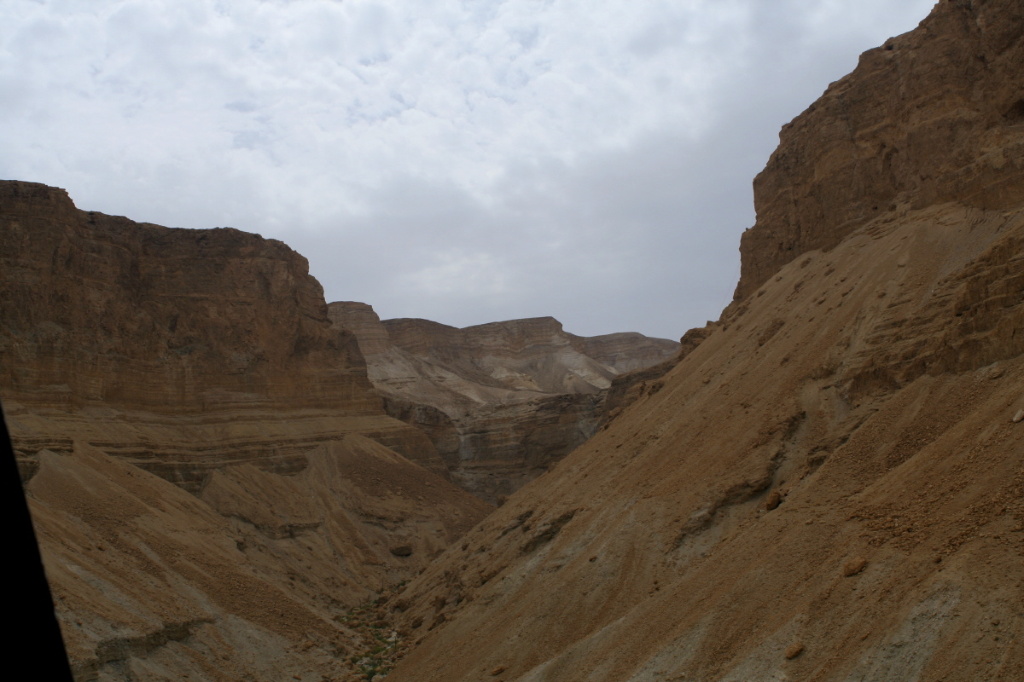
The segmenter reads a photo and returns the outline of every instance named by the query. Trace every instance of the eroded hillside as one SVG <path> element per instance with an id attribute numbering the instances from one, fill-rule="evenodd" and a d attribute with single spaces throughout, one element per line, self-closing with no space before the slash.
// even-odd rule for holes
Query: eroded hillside
<path id="1" fill-rule="evenodd" d="M 388 680 L 538 682 L 684 680 L 1024 680 L 1024 173 L 1024 7 L 1016 0 L 944 0 L 918 29 L 864 55 L 858 67 L 783 131 L 779 148 L 755 183 L 758 222 L 742 238 L 742 274 L 735 300 L 717 322 L 685 336 L 681 361 L 661 378 L 637 385 L 613 422 L 494 512 L 444 479 L 447 464 L 424 434 L 386 415 L 353 336 L 333 328 L 321 293 L 302 258 L 280 243 L 232 230 L 173 230 L 76 210 L 64 192 L 32 183 L 0 182 L 0 387 L 72 661 L 80 679 L 368 679 L 381 669 L 380 651 L 412 647 Z M 365 601 L 383 587 L 409 580 L 379 611 Z M 403 349 L 410 353 L 431 336 L 418 329 Z M 590 380 L 583 368 L 546 379 Z"/>
<path id="2" fill-rule="evenodd" d="M 459 329 L 427 320 L 407 319 L 380 321 L 370 305 L 352 302 L 330 303 L 328 310 L 335 327 L 354 333 L 368 365 L 368 378 L 384 397 L 387 413 L 426 432 L 444 460 L 453 481 L 487 501 L 497 503 L 548 468 L 595 433 L 607 414 L 607 393 L 614 379 L 627 386 L 632 372 L 674 360 L 679 351 L 678 342 L 649 338 L 637 333 L 622 333 L 583 338 L 565 332 L 555 318 L 538 318 L 492 323 Z"/>
<path id="3" fill-rule="evenodd" d="M 784 131 L 779 149 L 755 185 L 758 221 L 742 240 L 743 274 L 735 302 L 663 380 L 600 433 L 513 497 L 437 561 L 392 604 L 395 616 L 418 643 L 388 680 L 622 681 L 673 680 L 1024 680 L 1024 316 L 1024 121 L 1017 115 L 1024 86 L 1024 9 L 1014 0 L 941 2 L 918 29 L 864 55 L 859 66 Z"/>
<path id="4" fill-rule="evenodd" d="M 0 188 L 0 392 L 73 665 L 80 679 L 242 679 L 323 678 L 356 670 L 360 652 L 378 646 L 346 621 L 346 615 L 385 586 L 407 579 L 481 518 L 490 508 L 427 469 L 444 472 L 444 464 L 425 434 L 384 414 L 353 336 L 331 328 L 320 286 L 308 274 L 305 259 L 279 243 L 234 230 L 175 230 L 77 210 L 63 191 L 31 183 L 2 182 Z"/>

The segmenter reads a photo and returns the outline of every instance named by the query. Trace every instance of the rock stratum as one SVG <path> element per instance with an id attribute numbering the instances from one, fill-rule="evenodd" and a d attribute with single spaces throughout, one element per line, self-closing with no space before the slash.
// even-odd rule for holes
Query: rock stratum
<path id="1" fill-rule="evenodd" d="M 329 316 L 337 328 L 353 333 L 367 362 L 369 379 L 383 396 L 387 413 L 428 433 L 447 467 L 453 481 L 490 503 L 497 503 L 536 477 L 593 435 L 606 418 L 608 390 L 616 378 L 625 390 L 639 371 L 673 360 L 679 353 L 679 343 L 630 332 L 583 338 L 565 332 L 558 321 L 549 317 L 490 323 L 461 329 L 421 319 L 380 320 L 370 305 L 356 302 L 329 303 Z"/>
<path id="2" fill-rule="evenodd" d="M 76 211 L 62 191 L 25 183 L 1 184 L 0 385 L 65 632 L 80 679 L 371 679 L 382 668 L 378 654 L 402 641 L 408 652 L 386 679 L 396 682 L 621 682 L 703 680 L 1024 680 L 1024 207 L 1024 11 L 1018 0 L 944 0 L 916 30 L 865 54 L 858 67 L 783 131 L 779 148 L 755 183 L 757 223 L 743 236 L 737 296 L 718 321 L 684 336 L 678 363 L 608 389 L 617 417 L 460 537 L 488 508 L 439 476 L 449 467 L 427 437 L 385 414 L 361 355 L 403 349 L 390 366 L 441 352 L 424 342 L 462 331 L 406 321 L 358 340 L 338 329 L 302 259 L 282 245 L 233 231 L 177 231 Z M 439 393 L 456 380 L 448 364 L 424 363 L 377 377 Z M 435 443 L 449 428 L 441 409 L 409 402 L 419 424 L 436 423 Z M 375 609 L 351 607 L 383 585 L 411 581 Z M 582 367 L 531 382 L 591 382 Z M 476 390 L 504 391 L 481 372 Z"/>
<path id="3" fill-rule="evenodd" d="M 1024 122 L 1024 91 L 1021 80 L 1021 29 L 1024 7 L 1020 3 L 967 0 L 944 0 L 920 27 L 862 55 L 855 73 L 831 85 L 821 98 L 781 130 L 779 146 L 754 182 L 756 226 L 744 233 L 741 243 L 741 277 L 734 296 L 738 301 L 747 297 L 785 264 L 807 251 L 832 248 L 854 231 L 880 216 L 898 214 L 950 201 L 989 211 L 1015 208 L 1024 189 L 1024 144 L 1018 131 Z"/>
<path id="4" fill-rule="evenodd" d="M 410 578 L 490 509 L 446 480 L 444 463 L 425 434 L 388 416 L 370 383 L 354 337 L 331 327 L 320 286 L 308 273 L 306 260 L 281 243 L 231 229 L 197 230 L 170 229 L 76 209 L 63 190 L 22 182 L 1 182 L 0 195 L 0 393 L 76 677 L 83 679 L 320 679 L 355 674 L 383 635 L 354 624 L 352 612 L 384 587 Z"/>
<path id="5" fill-rule="evenodd" d="M 1024 70 L 1024 17 L 1018 0 L 941 1 L 917 29 L 865 54 L 858 67 L 783 131 L 780 147 L 754 185 L 758 222 L 742 239 L 743 273 L 735 301 L 718 321 L 691 339 L 680 362 L 605 429 L 518 493 L 455 545 L 391 602 L 395 619 L 417 643 L 388 681 L 623 682 L 686 680 L 1024 680 L 1024 340 Z"/>

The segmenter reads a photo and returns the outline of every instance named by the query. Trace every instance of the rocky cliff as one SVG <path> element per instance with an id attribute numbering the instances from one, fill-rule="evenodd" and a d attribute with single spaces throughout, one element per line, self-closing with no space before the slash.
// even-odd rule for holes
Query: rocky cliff
<path id="1" fill-rule="evenodd" d="M 369 378 L 384 397 L 388 413 L 428 433 L 447 465 L 453 481 L 489 502 L 497 502 L 532 480 L 592 435 L 606 415 L 605 398 L 613 379 L 632 385 L 623 379 L 631 371 L 670 361 L 678 354 L 679 343 L 628 332 L 588 338 L 565 333 L 560 322 L 549 317 L 491 323 L 459 329 L 427 320 L 407 319 L 381 321 L 368 304 L 350 302 L 330 303 L 329 314 L 337 328 L 355 334 L 368 366 Z"/>
<path id="2" fill-rule="evenodd" d="M 742 241 L 743 273 L 736 302 L 692 344 L 678 365 L 598 434 L 516 495 L 434 563 L 392 603 L 395 617 L 418 643 L 388 680 L 624 681 L 669 680 L 1024 680 L 1024 461 L 1024 189 L 1021 164 L 1024 122 L 1019 119 L 1024 18 L 1017 0 L 940 2 L 917 30 L 865 55 L 856 71 L 838 83 L 783 132 L 781 147 L 755 185 L 758 220 Z"/>
<path id="3" fill-rule="evenodd" d="M 888 40 L 883 46 L 864 53 L 855 72 L 831 85 L 822 97 L 781 131 L 779 146 L 755 181 L 756 225 L 741 238 L 741 277 L 734 297 L 745 299 L 782 266 L 806 251 L 831 248 L 871 220 L 948 201 L 986 210 L 1013 208 L 1024 190 L 1024 148 L 1019 129 L 1024 122 L 1024 90 L 1022 34 L 1024 7 L 1021 3 L 944 0 L 916 31 Z"/>
<path id="4" fill-rule="evenodd" d="M 22 182 L 1 182 L 0 195 L 0 392 L 75 669 L 82 679 L 176 678 L 188 671 L 209 679 L 278 678 L 322 666 L 340 674 L 354 666 L 340 651 L 359 652 L 363 635 L 342 622 L 344 615 L 382 587 L 408 578 L 486 513 L 488 507 L 430 472 L 446 469 L 426 435 L 386 415 L 380 398 L 373 391 L 354 337 L 331 328 L 321 289 L 307 271 L 306 261 L 283 244 L 231 229 L 175 230 L 77 210 L 63 190 Z"/>

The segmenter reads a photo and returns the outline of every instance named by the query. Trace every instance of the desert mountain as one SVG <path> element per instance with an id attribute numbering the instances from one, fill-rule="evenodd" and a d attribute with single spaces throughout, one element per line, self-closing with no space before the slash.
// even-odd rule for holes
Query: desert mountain
<path id="1" fill-rule="evenodd" d="M 783 130 L 779 147 L 755 182 L 756 224 L 741 241 L 742 273 L 735 300 L 718 322 L 699 334 L 656 392 L 647 392 L 597 435 L 513 496 L 409 585 L 391 607 L 416 644 L 388 681 L 625 682 L 684 680 L 1024 680 L 1024 239 L 1024 6 L 1017 0 L 941 1 L 917 29 L 863 55 L 857 68 Z"/>
<path id="2" fill-rule="evenodd" d="M 73 664 L 79 679 L 373 679 L 381 653 L 402 640 L 412 647 L 389 681 L 996 680 L 1024 680 L 1024 209 L 1024 8 L 1018 0 L 943 0 L 918 29 L 865 54 L 857 68 L 783 130 L 779 147 L 755 182 L 757 224 L 744 234 L 736 299 L 716 323 L 685 335 L 679 362 L 617 392 L 608 356 L 568 343 L 581 364 L 533 374 L 506 363 L 500 381 L 477 365 L 472 383 L 428 339 L 464 333 L 409 320 L 387 328 L 388 375 L 370 376 L 355 335 L 338 328 L 302 258 L 280 243 L 232 230 L 175 230 L 77 210 L 62 190 L 21 182 L 0 182 L 0 389 Z M 486 395 L 449 391 L 445 400 L 570 389 L 573 396 L 618 395 L 615 420 L 494 511 L 443 478 L 449 465 L 424 433 L 388 415 L 370 380 L 442 393 L 442 380 Z M 405 579 L 405 589 L 375 610 L 364 600 Z M 495 328 L 504 345 L 530 334 Z M 410 407 L 436 416 L 448 414 L 417 400 Z"/>
<path id="3" fill-rule="evenodd" d="M 671 360 L 679 353 L 679 343 L 663 339 L 653 339 L 633 332 L 582 338 L 565 332 L 558 321 L 549 317 L 491 323 L 460 329 L 421 319 L 380 320 L 370 305 L 353 302 L 329 303 L 329 316 L 336 327 L 354 334 L 368 366 L 368 377 L 384 398 L 387 413 L 427 432 L 447 466 L 453 482 L 494 504 L 540 474 L 595 433 L 606 414 L 608 388 L 615 379 L 626 385 L 631 374 Z"/>
<path id="4" fill-rule="evenodd" d="M 231 229 L 195 230 L 170 229 L 77 210 L 64 191 L 32 183 L 1 182 L 0 198 L 0 392 L 73 666 L 79 679 L 305 679 L 344 676 L 359 666 L 359 652 L 380 646 L 372 634 L 353 625 L 351 611 L 386 586 L 409 578 L 487 513 L 490 507 L 448 482 L 444 463 L 425 434 L 386 415 L 352 335 L 331 328 L 322 292 L 302 257 L 280 243 Z"/>

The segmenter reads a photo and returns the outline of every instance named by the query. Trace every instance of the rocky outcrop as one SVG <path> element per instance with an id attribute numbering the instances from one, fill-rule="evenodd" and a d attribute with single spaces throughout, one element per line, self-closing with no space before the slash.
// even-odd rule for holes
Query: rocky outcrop
<path id="1" fill-rule="evenodd" d="M 627 407 L 646 395 L 650 395 L 660 390 L 664 385 L 663 377 L 684 358 L 700 345 L 710 334 L 717 324 L 709 321 L 705 327 L 689 329 L 680 340 L 677 354 L 671 358 L 649 366 L 622 374 L 614 379 L 607 393 L 601 423 L 603 429 Z"/>
<path id="2" fill-rule="evenodd" d="M 315 669 L 343 676 L 356 667 L 350 656 L 378 646 L 344 623 L 345 614 L 387 586 L 410 578 L 488 511 L 489 507 L 428 470 L 446 472 L 444 463 L 425 434 L 387 415 L 367 376 L 355 337 L 332 329 L 319 285 L 307 272 L 306 260 L 281 243 L 231 229 L 175 230 L 77 210 L 63 190 L 22 182 L 1 182 L 0 195 L 0 392 L 73 665 L 80 679 L 180 678 L 187 673 L 204 679 L 283 678 Z"/>
<path id="3" fill-rule="evenodd" d="M 355 340 L 330 329 L 320 286 L 309 274 L 306 260 L 281 243 L 232 229 L 174 230 L 76 209 L 63 190 L 30 183 L 0 183 L 0 216 L 5 234 L 0 253 L 5 274 L 2 283 L 3 319 L 2 374 L 5 398 L 49 404 L 127 406 L 169 413 L 258 404 L 269 405 L 286 398 L 297 408 L 330 406 L 352 415 L 379 414 L 379 403 L 369 390 Z"/>
<path id="4" fill-rule="evenodd" d="M 550 317 L 492 323 L 459 329 L 427 320 L 407 319 L 380 321 L 370 306 L 362 303 L 342 302 L 329 304 L 329 314 L 337 328 L 355 333 L 368 365 L 369 378 L 384 397 L 388 413 L 427 432 L 447 464 L 452 480 L 487 501 L 497 502 L 535 478 L 592 435 L 605 415 L 605 396 L 611 381 L 625 372 L 674 359 L 680 344 L 631 332 L 586 338 L 565 333 L 558 321 Z"/>
<path id="5" fill-rule="evenodd" d="M 566 393 L 595 393 L 608 386 L 618 371 L 586 353 L 588 341 L 563 332 L 561 323 L 549 317 L 490 323 L 458 329 L 423 320 L 404 319 L 384 321 L 383 325 L 395 346 L 421 358 L 452 368 L 456 373 L 481 385 L 507 391 L 530 391 L 541 394 Z M 646 341 L 641 351 L 656 356 L 667 348 L 670 355 L 675 349 L 675 343 L 665 340 L 655 340 L 636 335 Z M 600 339 L 590 345 L 603 350 Z"/>
<path id="6" fill-rule="evenodd" d="M 306 260 L 283 244 L 233 229 L 175 230 L 77 210 L 63 190 L 30 183 L 0 182 L 0 216 L 4 238 L 0 247 L 0 385 L 18 453 L 27 469 L 40 450 L 67 451 L 70 439 L 78 435 L 197 492 L 211 471 L 224 463 L 258 460 L 262 467 L 286 471 L 302 468 L 300 453 L 341 433 L 362 432 L 439 472 L 444 468 L 426 437 L 384 414 L 380 398 L 373 392 L 354 336 L 331 329 L 320 285 L 309 275 Z M 127 418 L 128 412 L 147 416 Z"/>
<path id="7" fill-rule="evenodd" d="M 859 67 L 783 133 L 782 147 L 756 185 L 759 225 L 745 237 L 740 295 L 717 323 L 694 337 L 678 365 L 550 473 L 518 492 L 406 588 L 396 619 L 422 640 L 387 678 L 397 682 L 495 678 L 533 682 L 677 680 L 1015 680 L 1024 677 L 1021 558 L 1024 553 L 1024 395 L 1024 260 L 1024 203 L 1018 154 L 996 163 L 998 151 L 1019 150 L 1021 127 L 1002 116 L 1020 95 L 1020 53 L 1024 22 L 1018 1 L 940 2 L 918 30 L 864 56 Z M 868 178 L 898 138 L 891 174 Z M 899 201 L 874 204 L 895 187 Z"/>
<path id="8" fill-rule="evenodd" d="M 653 338 L 634 332 L 625 332 L 589 337 L 580 337 L 571 335 L 573 346 L 581 353 L 615 370 L 616 374 L 612 381 L 624 374 L 638 370 L 643 370 L 663 362 L 676 359 L 680 347 L 678 343 L 664 339 Z"/>
<path id="9" fill-rule="evenodd" d="M 1023 7 L 1020 3 L 946 0 L 916 29 L 862 55 L 857 70 L 830 86 L 823 96 L 781 131 L 779 146 L 754 184 L 757 221 L 741 240 L 742 268 L 735 300 L 747 298 L 782 266 L 808 250 L 832 248 L 848 235 L 878 217 L 950 201 L 987 211 L 1014 207 L 1024 189 L 1024 79 Z"/>

